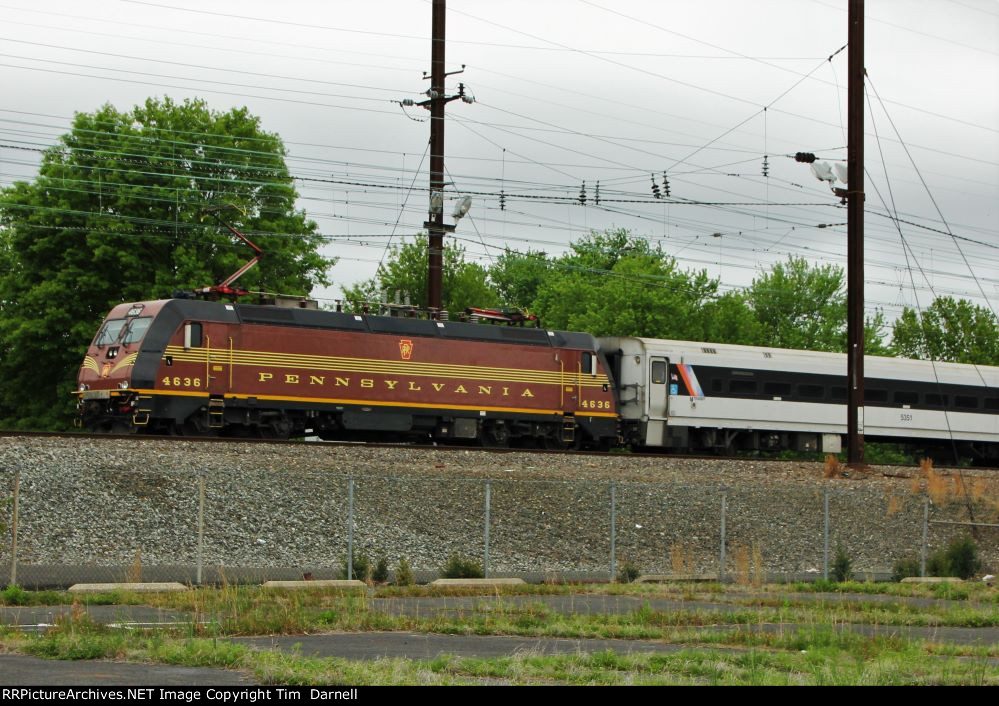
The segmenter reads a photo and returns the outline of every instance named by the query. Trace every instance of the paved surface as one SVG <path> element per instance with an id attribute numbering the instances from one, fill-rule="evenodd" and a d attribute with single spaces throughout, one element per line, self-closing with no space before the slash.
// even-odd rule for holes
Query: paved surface
<path id="1" fill-rule="evenodd" d="M 44 688 L 59 686 L 178 686 L 251 686 L 257 684 L 250 676 L 242 672 L 228 670 L 94 660 L 90 661 L 72 661 L 48 660 L 24 655 L 0 654 L 0 683 L 4 686 L 40 686 Z"/>
<path id="2" fill-rule="evenodd" d="M 484 658 L 528 654 L 547 655 L 589 653 L 611 650 L 618 653 L 672 653 L 692 649 L 734 653 L 747 652 L 748 648 L 671 644 L 642 640 L 531 638 L 501 636 L 452 635 L 394 632 L 365 632 L 361 633 L 334 633 L 318 635 L 234 638 L 233 641 L 260 649 L 271 649 L 317 657 L 337 657 L 355 660 L 375 659 L 384 657 L 429 660 L 442 654 Z M 913 638 L 961 644 L 982 645 L 987 636 L 975 633 L 975 629 L 949 628 L 889 628 L 878 626 L 857 626 L 843 625 L 835 628 L 842 632 L 854 632 L 869 636 Z M 753 632 L 782 633 L 794 634 L 799 629 L 806 630 L 811 626 L 763 624 L 742 628 Z M 733 626 L 711 626 L 705 630 L 730 631 Z M 988 659 L 990 666 L 999 667 L 999 659 Z M 993 631 L 992 640 L 999 636 L 999 631 Z"/>
<path id="3" fill-rule="evenodd" d="M 897 637 L 905 639 L 926 640 L 932 642 L 977 646 L 999 645 L 999 628 L 926 627 L 872 625 L 868 624 L 838 624 L 831 627 L 840 632 L 849 632 L 871 637 Z M 722 631 L 737 629 L 775 634 L 793 634 L 799 630 L 807 632 L 815 628 L 824 629 L 829 625 L 801 624 L 765 624 L 723 625 L 711 626 L 703 629 Z"/>
<path id="4" fill-rule="evenodd" d="M 428 660 L 443 654 L 467 657 L 501 657 L 519 654 L 546 655 L 588 653 L 610 650 L 620 653 L 672 653 L 691 648 L 686 645 L 674 645 L 649 641 L 630 640 L 531 638 L 502 636 L 452 635 L 394 632 L 367 632 L 363 633 L 334 633 L 321 635 L 236 638 L 232 640 L 259 649 L 272 649 L 299 653 L 306 656 L 325 657 L 338 657 L 357 660 L 389 657 Z M 737 648 L 711 647 L 713 651 L 736 652 L 745 651 Z"/>
<path id="5" fill-rule="evenodd" d="M 151 626 L 180 622 L 188 625 L 191 621 L 191 614 L 183 611 L 173 611 L 142 605 L 96 605 L 83 608 L 93 621 L 106 624 L 124 622 L 135 624 L 147 624 Z M 46 626 L 54 624 L 57 620 L 71 614 L 72 606 L 66 605 L 52 606 L 0 606 L 0 624 L 23 626 Z"/>
<path id="6" fill-rule="evenodd" d="M 395 615 L 425 616 L 443 613 L 460 613 L 500 611 L 505 607 L 543 606 L 549 610 L 564 614 L 624 614 L 647 608 L 656 612 L 703 611 L 726 613 L 758 610 L 758 606 L 733 603 L 732 600 L 782 601 L 784 597 L 778 594 L 730 594 L 727 600 L 686 600 L 666 598 L 593 594 L 571 595 L 525 595 L 377 598 L 372 600 L 371 605 L 376 610 Z M 815 594 L 804 593 L 786 596 L 793 603 L 870 603 L 903 604 L 914 608 L 925 607 L 989 607 L 989 604 L 926 598 L 898 598 L 880 595 L 842 594 L 827 593 Z M 999 605 L 990 604 L 998 615 Z"/>

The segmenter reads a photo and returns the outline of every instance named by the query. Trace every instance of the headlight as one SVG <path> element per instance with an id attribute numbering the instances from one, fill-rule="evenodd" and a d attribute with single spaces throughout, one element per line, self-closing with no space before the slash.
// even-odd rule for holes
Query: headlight
<path id="1" fill-rule="evenodd" d="M 123 381 L 118 384 L 119 388 L 124 390 L 128 388 L 129 387 L 129 383 L 127 381 Z"/>
<path id="2" fill-rule="evenodd" d="M 78 391 L 82 392 L 88 390 L 90 387 L 86 384 L 81 383 L 78 387 Z"/>

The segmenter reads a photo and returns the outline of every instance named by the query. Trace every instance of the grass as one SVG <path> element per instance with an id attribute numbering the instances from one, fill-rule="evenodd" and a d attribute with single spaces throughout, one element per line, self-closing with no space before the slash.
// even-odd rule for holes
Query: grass
<path id="1" fill-rule="evenodd" d="M 980 655 L 958 657 L 953 652 L 929 650 L 919 644 L 893 639 L 868 639 L 822 627 L 780 635 L 755 635 L 745 632 L 721 636 L 693 633 L 683 636 L 690 642 L 722 638 L 729 644 L 742 644 L 743 649 L 720 651 L 701 644 L 665 652 L 616 653 L 609 651 L 548 656 L 529 652 L 498 658 L 482 658 L 441 655 L 431 660 L 383 659 L 368 661 L 310 657 L 251 648 L 220 639 L 171 635 L 165 632 L 117 632 L 89 623 L 82 615 L 63 621 L 43 636 L 0 635 L 3 648 L 54 659 L 108 659 L 245 670 L 265 685 L 425 685 L 501 683 L 521 684 L 620 685 L 699 684 L 736 685 L 931 685 L 944 684 L 999 685 L 999 673 Z"/>
<path id="2" fill-rule="evenodd" d="M 970 646 L 886 637 L 867 638 L 848 629 L 853 624 L 912 626 L 999 626 L 996 592 L 977 584 L 912 585 L 825 582 L 762 587 L 712 584 L 542 585 L 454 591 L 425 586 L 377 588 L 361 594 L 325 590 L 277 591 L 233 585 L 162 594 L 119 594 L 97 597 L 99 603 L 144 604 L 188 612 L 189 624 L 157 631 L 115 630 L 91 622 L 81 601 L 45 635 L 31 636 L 0 629 L 0 648 L 56 659 L 113 659 L 247 670 L 265 684 L 470 684 L 493 683 L 622 684 L 999 684 L 999 671 L 986 660 L 999 658 L 999 645 Z M 652 640 L 675 647 L 670 653 L 540 655 L 527 653 L 493 660 L 446 656 L 427 661 L 393 660 L 358 661 L 313 658 L 292 654 L 253 650 L 225 638 L 242 635 L 315 633 L 325 631 L 399 631 L 465 635 Z M 562 613 L 544 602 L 544 596 L 591 594 L 639 599 L 635 610 L 618 613 Z M 69 593 L 7 590 L 2 599 L 18 605 L 48 605 L 75 600 Z M 653 610 L 652 599 L 699 600 L 729 604 L 726 612 L 691 607 L 665 611 Z M 836 601 L 799 593 L 836 592 L 897 596 L 895 601 Z M 910 597 L 941 597 L 953 600 L 925 606 L 903 600 Z M 441 598 L 420 614 L 408 598 Z"/>
<path id="3" fill-rule="evenodd" d="M 76 601 L 89 605 L 115 605 L 127 602 L 126 598 L 122 593 L 116 592 L 93 594 L 73 594 L 63 591 L 28 591 L 14 584 L 0 591 L 0 605 L 9 606 L 29 606 L 62 605 L 70 604 Z"/>

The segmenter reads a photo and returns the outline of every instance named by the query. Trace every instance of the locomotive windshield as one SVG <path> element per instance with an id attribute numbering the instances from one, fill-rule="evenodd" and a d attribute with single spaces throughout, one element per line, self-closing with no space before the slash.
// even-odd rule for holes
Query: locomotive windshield
<path id="1" fill-rule="evenodd" d="M 138 342 L 145 334 L 152 320 L 152 317 L 140 317 L 131 319 L 124 333 L 122 343 L 127 344 Z"/>
<path id="2" fill-rule="evenodd" d="M 115 319 L 107 321 L 100 331 L 95 341 L 95 346 L 103 346 L 113 344 L 119 341 L 123 344 L 132 344 L 142 339 L 152 321 L 152 317 L 140 317 L 127 319 Z"/>
<path id="3" fill-rule="evenodd" d="M 96 346 L 108 345 L 114 343 L 118 338 L 126 322 L 126 319 L 114 319 L 106 322 L 99 332 L 95 342 Z"/>

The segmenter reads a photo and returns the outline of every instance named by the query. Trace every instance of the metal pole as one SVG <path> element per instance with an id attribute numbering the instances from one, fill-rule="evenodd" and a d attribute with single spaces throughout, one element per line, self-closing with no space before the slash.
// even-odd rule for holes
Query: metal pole
<path id="1" fill-rule="evenodd" d="M 863 0 L 849 0 L 848 19 L 848 173 L 847 207 L 848 211 L 848 265 L 847 269 L 848 327 L 847 355 L 848 409 L 848 464 L 855 467 L 864 464 L 863 416 L 864 412 L 864 227 L 864 6 Z"/>
<path id="2" fill-rule="evenodd" d="M 483 573 L 485 578 L 489 578 L 489 551 L 490 529 L 491 493 L 491 480 L 485 480 L 485 507 L 484 530 L 484 552 Z"/>
<path id="3" fill-rule="evenodd" d="M 924 506 L 922 534 L 921 556 L 920 565 L 920 576 L 925 578 L 926 574 L 927 537 L 928 531 L 929 498 L 924 498 Z"/>
<path id="4" fill-rule="evenodd" d="M 824 542 L 823 557 L 823 578 L 828 581 L 829 577 L 829 491 L 827 486 L 824 490 L 824 527 L 823 538 Z"/>
<path id="5" fill-rule="evenodd" d="M 198 528 L 197 567 L 196 584 L 201 585 L 203 581 L 203 561 L 204 539 L 204 520 L 205 498 L 205 479 L 203 473 L 199 473 L 198 479 L 199 493 Z"/>
<path id="6" fill-rule="evenodd" d="M 720 544 L 719 582 L 725 582 L 726 553 L 726 520 L 727 494 L 723 492 L 721 505 Z"/>
<path id="7" fill-rule="evenodd" d="M 430 110 L 431 115 L 430 162 L 430 193 L 443 195 L 444 181 L 444 120 L 446 100 L 445 95 L 445 0 L 432 0 L 432 52 Z M 443 209 L 436 212 L 430 210 L 428 222 L 428 307 L 438 310 L 442 308 L 442 283 L 444 236 Z"/>
<path id="8" fill-rule="evenodd" d="M 611 499 L 610 504 L 610 581 L 614 581 L 616 576 L 616 483 L 612 482 L 610 486 Z"/>
<path id="9" fill-rule="evenodd" d="M 353 539 L 354 517 L 354 479 L 351 477 L 348 484 L 348 534 L 347 579 L 350 580 L 353 578 Z"/>
<path id="10" fill-rule="evenodd" d="M 12 517 L 12 524 L 11 528 L 12 534 L 11 554 L 10 585 L 13 586 L 17 585 L 18 531 L 20 470 L 16 468 L 14 478 Z"/>

